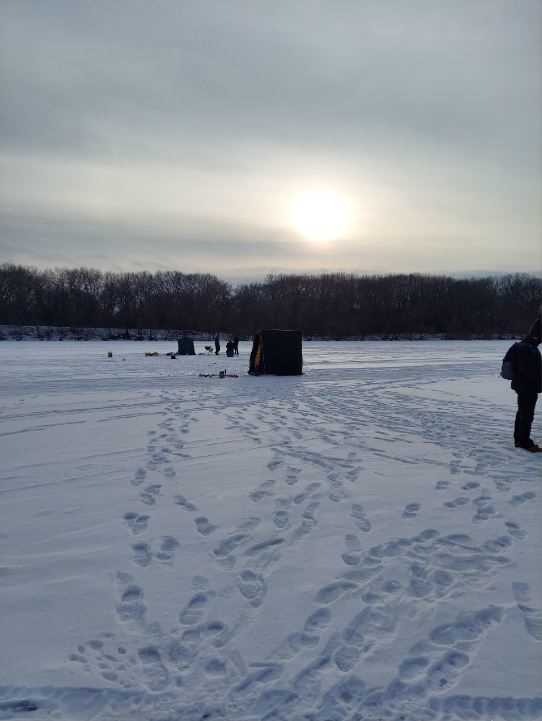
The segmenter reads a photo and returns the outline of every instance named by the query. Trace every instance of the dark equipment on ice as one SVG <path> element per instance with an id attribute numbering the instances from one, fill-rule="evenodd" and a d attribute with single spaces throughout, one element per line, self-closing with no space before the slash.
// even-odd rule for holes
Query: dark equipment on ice
<path id="1" fill-rule="evenodd" d="M 182 336 L 178 341 L 178 355 L 195 355 L 194 343 L 191 337 L 186 336 Z"/>
<path id="2" fill-rule="evenodd" d="M 254 336 L 253 345 L 250 357 L 249 373 L 253 375 L 267 374 L 282 375 L 301 375 L 303 366 L 302 349 L 302 335 L 300 331 L 290 330 L 262 330 Z"/>

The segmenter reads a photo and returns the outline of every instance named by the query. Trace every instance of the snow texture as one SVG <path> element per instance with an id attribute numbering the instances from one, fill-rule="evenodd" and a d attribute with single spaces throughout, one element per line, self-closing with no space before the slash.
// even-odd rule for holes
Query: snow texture
<path id="1" fill-rule="evenodd" d="M 0 645 L 0 719 L 175 721 L 409 721 L 471 719 L 542 719 L 542 578 L 540 562 L 542 456 L 514 449 L 512 439 L 515 396 L 497 374 L 508 342 L 305 343 L 303 377 L 247 377 L 249 344 L 242 344 L 239 358 L 144 356 L 146 350 L 172 351 L 172 343 L 4 343 L 0 345 Z M 240 378 L 198 377 L 225 369 Z"/>

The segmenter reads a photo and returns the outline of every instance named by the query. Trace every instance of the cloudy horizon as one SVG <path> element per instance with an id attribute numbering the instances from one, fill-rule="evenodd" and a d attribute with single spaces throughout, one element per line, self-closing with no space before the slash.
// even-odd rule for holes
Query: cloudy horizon
<path id="1" fill-rule="evenodd" d="M 433 273 L 542 272 L 542 2 L 527 0 L 518 5 L 501 0 L 430 2 L 308 2 L 164 2 L 74 3 L 56 0 L 43 4 L 9 0 L 2 5 L 0 152 L 0 262 L 17 262 L 39 266 L 91 266 L 106 270 L 172 270 L 208 272 L 230 279 L 258 279 L 270 272 L 417 272 Z"/>

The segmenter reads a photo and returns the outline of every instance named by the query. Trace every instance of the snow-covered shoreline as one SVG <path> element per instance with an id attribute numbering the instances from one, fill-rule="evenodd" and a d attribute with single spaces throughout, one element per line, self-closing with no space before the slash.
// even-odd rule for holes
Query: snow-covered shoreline
<path id="1" fill-rule="evenodd" d="M 178 329 L 124 328 L 84 328 L 65 326 L 21 326 L 0 324 L 0 341 L 12 340 L 19 341 L 127 341 L 162 341 L 166 340 L 175 341 L 183 335 L 188 335 L 196 341 L 207 342 L 213 339 L 216 331 L 199 331 Z M 470 341 L 479 340 L 512 340 L 518 337 L 512 334 L 502 335 L 490 335 L 483 337 L 465 334 L 460 336 L 451 336 L 445 333 L 436 334 L 420 333 L 407 333 L 403 334 L 387 334 L 347 337 L 339 339 L 313 336 L 304 338 L 306 342 L 344 342 L 405 341 L 466 340 Z M 230 335 L 224 332 L 224 337 Z"/>
<path id="2" fill-rule="evenodd" d="M 145 357 L 145 350 L 171 351 L 171 342 L 117 342 L 109 359 L 110 343 L 23 344 L 8 340 L 0 345 L 0 495 L 2 506 L 0 581 L 0 719 L 127 720 L 314 721 L 504 719 L 541 719 L 542 613 L 540 458 L 513 449 L 511 441 L 515 397 L 497 373 L 508 341 L 398 343 L 306 342 L 304 376 L 288 378 L 247 376 L 249 343 L 243 341 L 239 358 L 200 356 L 181 358 Z M 198 377 L 224 369 L 241 377 L 223 379 Z M 533 430 L 542 438 L 540 415 Z"/>

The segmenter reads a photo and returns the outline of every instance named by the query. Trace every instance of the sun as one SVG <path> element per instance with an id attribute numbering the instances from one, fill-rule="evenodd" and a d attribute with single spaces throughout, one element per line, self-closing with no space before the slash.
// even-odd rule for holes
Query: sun
<path id="1" fill-rule="evenodd" d="M 317 243 L 326 243 L 344 238 L 351 231 L 352 219 L 352 213 L 350 205 L 346 197 L 330 190 L 312 190 L 297 195 L 292 201 L 291 220 L 294 230 L 304 238 L 309 241 Z"/>

